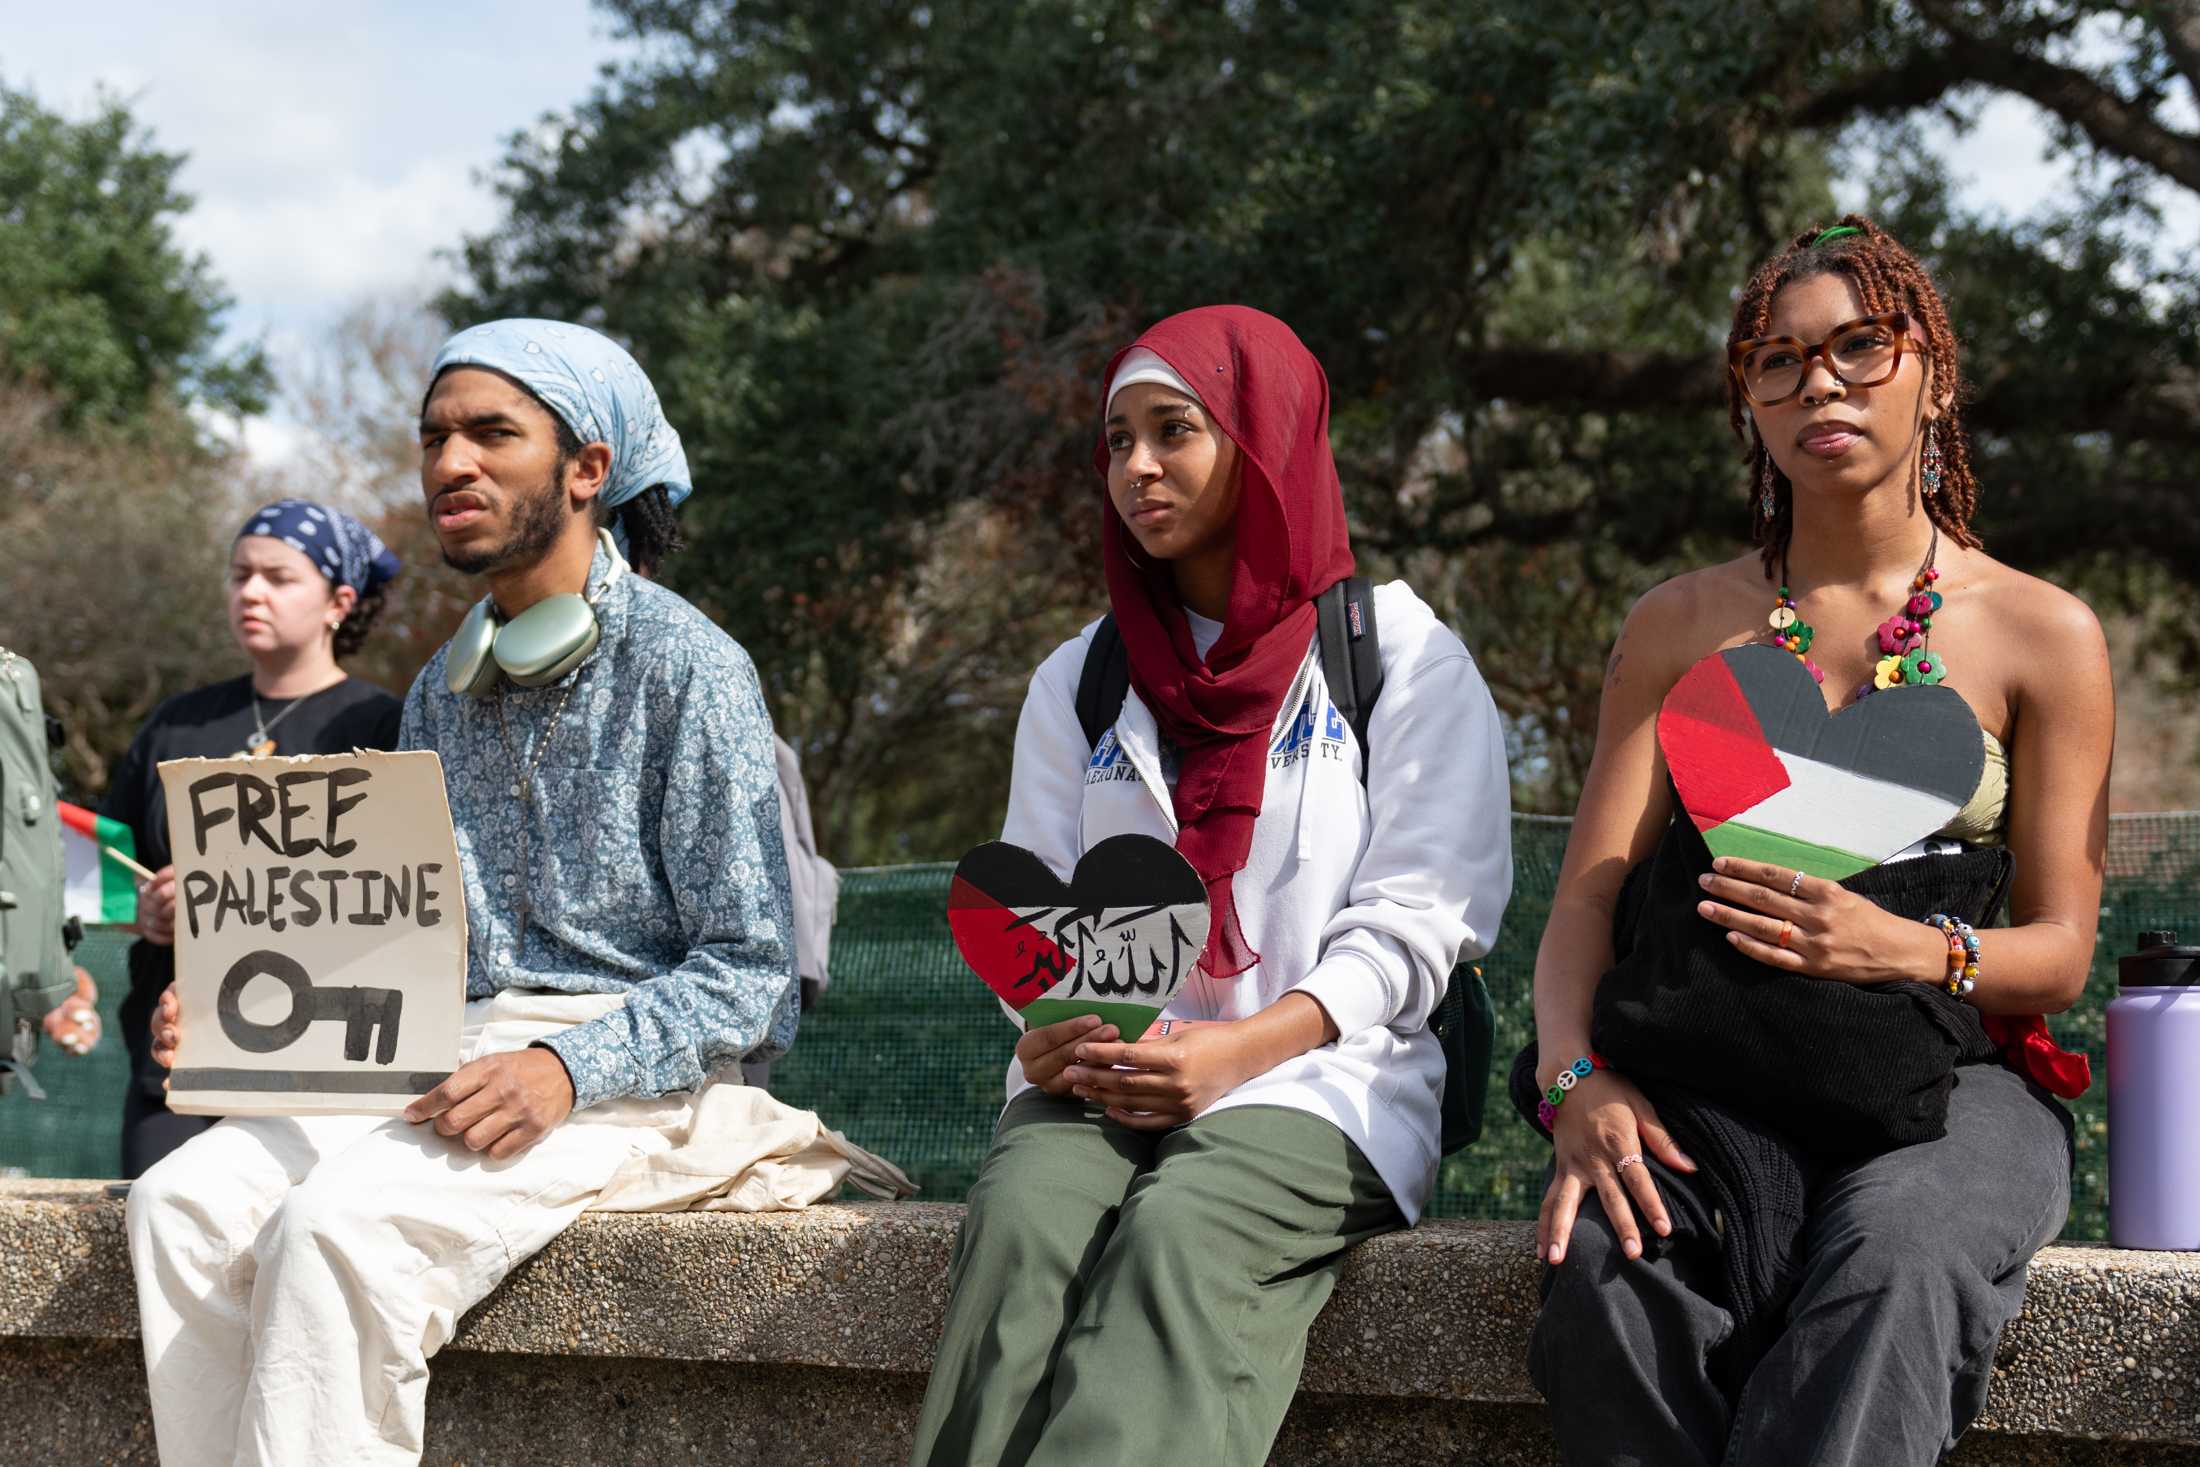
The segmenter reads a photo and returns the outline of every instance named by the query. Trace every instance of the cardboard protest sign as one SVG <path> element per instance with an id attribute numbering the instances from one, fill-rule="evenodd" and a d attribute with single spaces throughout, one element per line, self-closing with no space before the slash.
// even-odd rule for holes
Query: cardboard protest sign
<path id="1" fill-rule="evenodd" d="M 288 758 L 186 759 L 161 763 L 176 874 L 175 950 L 182 1033 L 167 1103 L 184 1114 L 395 1113 L 440 1082 L 457 1066 L 467 952 L 464 895 L 439 758 L 430 751 Z"/>
<path id="2" fill-rule="evenodd" d="M 1984 735 L 1962 696 L 1944 685 L 1892 688 L 1830 715 L 1815 681 L 1791 653 L 1761 644 L 1726 650 L 1699 661 L 1668 693 L 1658 717 L 1658 740 L 1683 805 L 1714 855 L 1758 860 L 1837 880 L 1872 866 L 1943 827 L 1966 805 L 1978 786 L 1984 764 Z"/>
<path id="3" fill-rule="evenodd" d="M 1031 851 L 1000 841 L 973 848 L 957 865 L 947 905 L 952 935 L 966 962 L 1024 1028 L 1092 1013 L 1115 1025 L 1125 1040 L 1136 1041 L 1172 1000 L 1203 952 L 1210 924 L 1205 888 L 1193 866 L 1164 841 L 1136 834 L 1111 837 L 1086 851 L 1067 886 Z"/>

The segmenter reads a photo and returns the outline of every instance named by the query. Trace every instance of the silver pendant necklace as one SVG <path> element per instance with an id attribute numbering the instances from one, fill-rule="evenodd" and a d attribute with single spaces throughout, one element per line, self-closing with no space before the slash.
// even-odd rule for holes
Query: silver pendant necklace
<path id="1" fill-rule="evenodd" d="M 255 733 L 249 743 L 234 757 L 266 757 L 276 752 L 277 744 L 271 736 L 272 730 L 300 706 L 328 689 L 324 688 L 298 697 L 292 700 L 271 718 L 264 718 L 259 697 L 255 688 L 250 693 L 255 724 Z"/>

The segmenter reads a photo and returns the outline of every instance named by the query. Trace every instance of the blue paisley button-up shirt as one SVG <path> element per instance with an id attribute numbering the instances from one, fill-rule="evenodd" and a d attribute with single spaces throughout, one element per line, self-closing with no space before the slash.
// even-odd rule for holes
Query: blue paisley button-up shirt
<path id="1" fill-rule="evenodd" d="M 753 664 L 743 649 L 680 597 L 631 573 L 619 577 L 596 605 L 601 643 L 566 679 L 532 691 L 509 684 L 479 700 L 449 693 L 440 651 L 409 690 L 400 746 L 435 751 L 442 760 L 468 905 L 468 998 L 512 988 L 627 995 L 619 1010 L 543 1041 L 565 1062 L 579 1107 L 622 1096 L 653 1096 L 698 1086 L 720 1065 L 785 1052 L 798 1026 L 790 889 L 779 817 L 772 729 Z M 600 546 L 590 573 L 590 589 L 601 586 L 612 565 Z M 532 808 L 517 795 L 529 760 L 535 759 Z M 499 731 L 498 698 L 504 699 L 516 768 Z M 570 699 L 552 729 L 553 712 L 570 687 Z"/>

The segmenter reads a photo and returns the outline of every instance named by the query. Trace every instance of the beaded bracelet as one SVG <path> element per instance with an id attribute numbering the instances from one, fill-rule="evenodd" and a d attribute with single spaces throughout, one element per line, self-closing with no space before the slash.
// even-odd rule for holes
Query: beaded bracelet
<path id="1" fill-rule="evenodd" d="M 1608 1062 L 1602 1055 L 1593 1053 L 1586 1057 L 1580 1058 L 1558 1073 L 1553 1084 L 1545 1091 L 1538 1107 L 1538 1120 L 1547 1132 L 1553 1127 L 1558 1107 L 1571 1089 L 1596 1071 L 1608 1068 Z"/>
<path id="2" fill-rule="evenodd" d="M 1943 932 L 1949 943 L 1946 990 L 1951 996 L 1962 998 L 1969 996 L 1974 990 L 1979 971 L 1980 943 L 1974 929 L 1967 923 L 1943 913 L 1935 913 L 1924 920 Z"/>

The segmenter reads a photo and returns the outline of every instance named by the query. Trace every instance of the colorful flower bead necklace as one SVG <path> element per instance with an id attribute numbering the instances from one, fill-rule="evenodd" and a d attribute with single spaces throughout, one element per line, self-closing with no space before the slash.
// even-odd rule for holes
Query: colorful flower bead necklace
<path id="1" fill-rule="evenodd" d="M 1940 574 L 1936 567 L 1938 534 L 1937 527 L 1902 608 L 1876 628 L 1881 655 L 1872 682 L 1860 685 L 1853 696 L 1858 700 L 1889 687 L 1939 684 L 1946 676 L 1945 662 L 1929 650 L 1932 617 L 1943 604 L 1943 596 L 1932 588 Z M 1774 607 L 1768 617 L 1773 644 L 1795 655 L 1817 683 L 1824 683 L 1824 672 L 1807 655 L 1815 635 L 1813 627 L 1801 620 L 1788 583 L 1786 554 L 1782 551 L 1781 580 Z"/>

